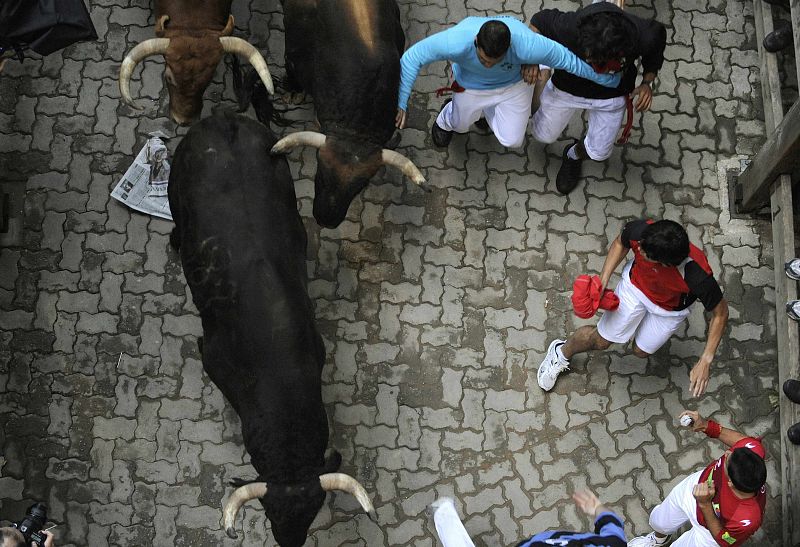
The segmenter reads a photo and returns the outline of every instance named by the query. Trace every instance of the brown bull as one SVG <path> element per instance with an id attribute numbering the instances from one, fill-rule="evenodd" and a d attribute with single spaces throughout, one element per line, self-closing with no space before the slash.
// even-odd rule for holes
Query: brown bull
<path id="1" fill-rule="evenodd" d="M 167 65 L 165 73 L 170 99 L 170 117 L 179 124 L 186 124 L 199 117 L 202 109 L 202 97 L 213 76 L 220 59 L 225 52 L 235 53 L 244 57 L 254 66 L 269 93 L 273 93 L 273 84 L 265 61 L 256 48 L 244 40 L 230 36 L 234 27 L 234 19 L 230 12 L 231 0 L 218 0 L 199 2 L 192 0 L 155 0 L 155 33 L 157 38 L 147 40 L 134 47 L 126 56 L 120 70 L 119 82 L 122 101 L 138 110 L 130 94 L 130 77 L 137 63 L 148 56 L 158 54 L 164 55 Z"/>

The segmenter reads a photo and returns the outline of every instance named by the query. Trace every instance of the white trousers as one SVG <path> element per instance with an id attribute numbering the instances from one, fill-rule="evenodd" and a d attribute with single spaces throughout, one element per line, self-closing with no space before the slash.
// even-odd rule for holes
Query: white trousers
<path id="1" fill-rule="evenodd" d="M 597 325 L 598 334 L 606 340 L 615 343 L 627 343 L 634 335 L 637 348 L 651 355 L 665 344 L 690 313 L 690 309 L 676 311 L 666 310 L 656 305 L 638 288 L 630 280 L 630 270 L 634 261 L 630 260 L 623 270 L 620 281 L 614 290 L 620 301 L 619 307 L 612 311 L 605 311 Z"/>
<path id="2" fill-rule="evenodd" d="M 599 161 L 605 160 L 610 156 L 626 110 L 626 100 L 624 96 L 607 99 L 592 99 L 579 97 L 557 89 L 550 79 L 541 94 L 539 108 L 534 115 L 531 125 L 532 136 L 539 142 L 552 143 L 556 141 L 568 124 L 575 113 L 585 109 L 588 113 L 588 128 L 584 143 L 588 155 L 592 160 Z"/>
<path id="3" fill-rule="evenodd" d="M 434 522 L 437 533 L 441 542 L 444 547 L 475 547 L 468 533 L 464 527 L 458 515 L 452 500 L 448 499 L 444 499 L 434 512 Z"/>
<path id="4" fill-rule="evenodd" d="M 697 504 L 692 492 L 695 485 L 699 482 L 702 470 L 689 476 L 674 487 L 665 500 L 652 510 L 649 521 L 653 530 L 663 535 L 672 534 L 687 522 L 691 523 L 692 528 L 672 543 L 672 547 L 717 547 L 717 543 L 707 528 L 699 524 L 696 517 Z"/>
<path id="5" fill-rule="evenodd" d="M 437 125 L 444 130 L 460 133 L 467 133 L 471 125 L 480 119 L 482 113 L 501 145 L 511 148 L 522 147 L 531 110 L 531 104 L 534 87 L 522 81 L 504 88 L 484 90 L 468 89 L 459 93 L 453 93 L 453 100 L 444 107 L 436 121 Z"/>

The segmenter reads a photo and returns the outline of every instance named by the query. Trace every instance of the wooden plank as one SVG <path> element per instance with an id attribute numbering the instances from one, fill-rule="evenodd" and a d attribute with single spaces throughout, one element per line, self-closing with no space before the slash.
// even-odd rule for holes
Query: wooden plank
<path id="1" fill-rule="evenodd" d="M 767 134 L 771 134 L 783 116 L 783 108 L 779 93 L 772 93 L 773 89 L 780 90 L 779 72 L 776 55 L 766 52 L 762 45 L 764 37 L 773 30 L 773 23 L 771 6 L 761 0 L 753 1 L 755 23 L 761 76 L 762 97 L 764 105 L 765 122 Z"/>
<path id="2" fill-rule="evenodd" d="M 795 55 L 796 67 L 798 78 L 800 78 L 800 0 L 791 0 L 790 6 L 791 8 L 791 22 L 793 30 Z"/>
<path id="3" fill-rule="evenodd" d="M 762 147 L 749 166 L 738 176 L 742 191 L 742 210 L 749 211 L 756 209 L 767 202 L 771 185 L 779 175 L 790 174 L 800 170 L 800 100 L 793 106 Z"/>
<path id="4" fill-rule="evenodd" d="M 798 324 L 788 318 L 785 312 L 785 302 L 797 299 L 797 283 L 787 278 L 784 271 L 784 263 L 796 255 L 792 201 L 791 177 L 783 175 L 779 179 L 771 198 L 776 298 L 776 317 L 780 405 L 781 475 L 782 503 L 783 546 L 800 546 L 800 449 L 788 441 L 785 432 L 792 425 L 800 421 L 800 406 L 791 402 L 782 393 L 782 384 L 789 378 L 800 379 L 800 343 L 798 333 Z"/>
<path id="5" fill-rule="evenodd" d="M 800 347 L 798 326 L 785 314 L 785 302 L 797 298 L 797 283 L 787 278 L 784 272 L 784 263 L 797 255 L 792 197 L 791 176 L 782 173 L 773 187 L 772 180 L 766 177 L 756 183 L 761 187 L 757 193 L 751 188 L 750 201 L 765 191 L 769 193 L 772 216 L 773 248 L 776 296 L 776 318 L 779 390 L 787 378 L 800 379 Z M 800 451 L 788 441 L 785 432 L 789 427 L 800 420 L 800 405 L 795 405 L 781 394 L 779 403 L 781 484 L 783 540 L 782 545 L 800 547 Z M 761 69 L 761 76 L 766 129 L 773 139 L 776 135 L 776 127 L 783 127 L 783 111 L 776 56 L 765 52 L 762 45 L 763 37 L 773 30 L 771 7 L 760 0 L 754 0 L 754 11 Z M 798 36 L 798 18 L 800 14 L 800 0 L 791 0 L 791 7 L 796 50 L 800 55 L 800 40 Z M 798 72 L 800 76 L 800 58 L 796 57 Z M 796 113 L 799 102 L 789 111 Z M 746 184 L 755 185 L 753 181 L 744 180 Z M 757 158 L 766 150 L 766 143 Z"/>

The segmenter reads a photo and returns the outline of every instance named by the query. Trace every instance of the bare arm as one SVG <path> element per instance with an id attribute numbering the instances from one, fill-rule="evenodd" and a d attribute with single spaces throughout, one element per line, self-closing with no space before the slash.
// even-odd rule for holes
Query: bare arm
<path id="1" fill-rule="evenodd" d="M 712 483 L 710 486 L 707 482 L 702 482 L 697 484 L 693 488 L 693 495 L 697 502 L 699 508 L 703 515 L 705 521 L 705 525 L 713 537 L 717 538 L 723 529 L 722 524 L 715 514 L 712 503 L 715 492 L 715 488 Z"/>
<path id="2" fill-rule="evenodd" d="M 748 436 L 734 430 L 720 426 L 720 431 L 719 440 L 729 447 L 730 447 Z M 704 419 L 697 411 L 684 411 L 681 416 L 686 415 L 690 416 L 694 422 L 692 426 L 693 431 L 698 432 L 706 432 L 708 424 L 708 420 Z"/>
<path id="3" fill-rule="evenodd" d="M 630 249 L 623 244 L 619 235 L 614 241 L 611 246 L 606 257 L 600 276 L 602 286 L 601 291 L 605 289 L 607 286 L 612 274 L 627 255 Z"/>
<path id="4" fill-rule="evenodd" d="M 704 393 L 708 384 L 710 373 L 710 368 L 726 327 L 729 313 L 727 301 L 723 298 L 712 310 L 712 317 L 709 324 L 706 346 L 699 359 L 690 372 L 690 392 L 696 397 Z"/>

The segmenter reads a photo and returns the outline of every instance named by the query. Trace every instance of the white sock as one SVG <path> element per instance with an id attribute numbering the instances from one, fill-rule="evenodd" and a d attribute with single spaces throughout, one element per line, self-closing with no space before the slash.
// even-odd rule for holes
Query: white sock
<path id="1" fill-rule="evenodd" d="M 571 159 L 576 160 L 580 159 L 577 154 L 576 147 L 577 149 L 577 144 L 575 144 L 569 149 L 567 153 L 567 157 Z"/>
<path id="2" fill-rule="evenodd" d="M 555 351 L 559 359 L 565 361 L 569 361 L 564 355 L 562 351 L 562 347 L 564 346 L 564 343 L 563 343 L 556 346 Z"/>

